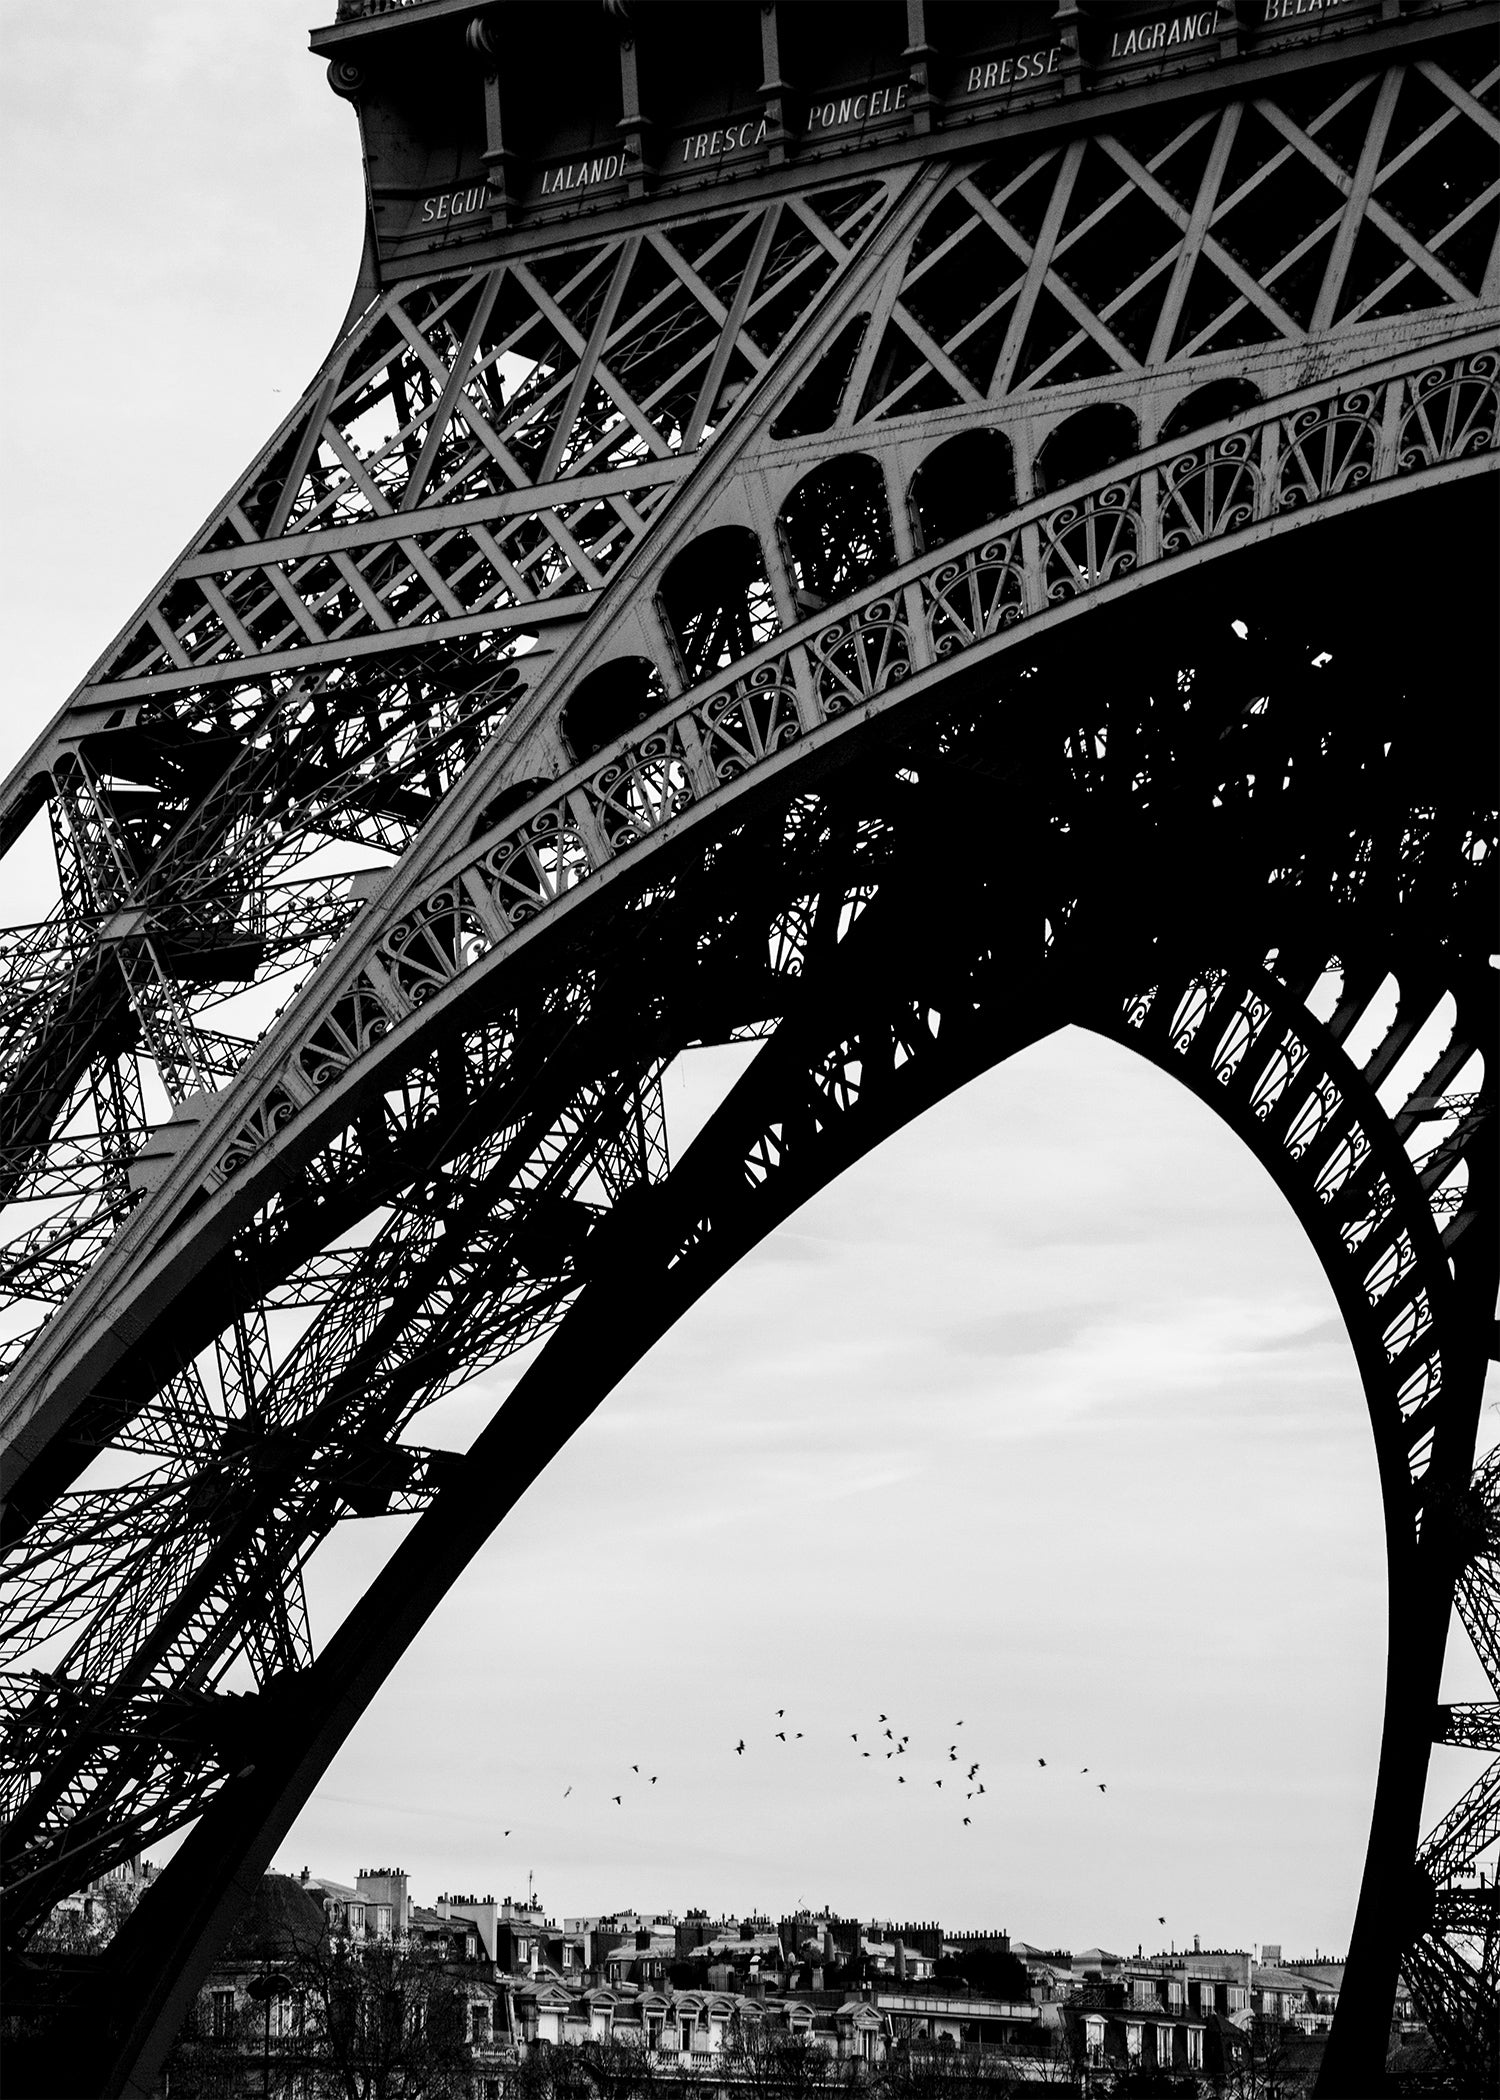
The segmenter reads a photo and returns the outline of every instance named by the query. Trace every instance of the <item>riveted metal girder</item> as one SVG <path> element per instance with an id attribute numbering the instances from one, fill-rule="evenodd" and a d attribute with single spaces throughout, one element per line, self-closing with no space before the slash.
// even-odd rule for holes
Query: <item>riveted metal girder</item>
<path id="1" fill-rule="evenodd" d="M 102 2086 L 141 2088 L 247 1888 L 361 1709 L 503 1510 L 653 1339 L 797 1202 L 927 1104 L 1048 1028 L 1081 1022 L 1150 1057 L 1225 1116 L 1285 1191 L 1338 1293 L 1370 1404 L 1390 1548 L 1391 1665 L 1370 1857 L 1324 2089 L 1369 2089 L 1401 1960 L 1454 2062 L 1485 2064 L 1494 1952 L 1471 1872 L 1497 1834 L 1489 1773 L 1416 1858 L 1431 1737 L 1488 1745 L 1490 1721 L 1436 1704 L 1451 1599 L 1488 1656 L 1488 1473 L 1470 1481 L 1496 1249 L 1488 931 L 1495 849 L 1487 597 L 1500 384 L 1496 331 L 1493 63 L 1458 10 L 1446 42 L 1168 98 L 1159 110 L 1091 102 L 1072 126 L 673 201 L 566 227 L 374 294 L 291 417 L 9 783 L 12 832 L 47 809 L 58 851 L 57 909 L 0 939 L 0 1172 L 8 1197 L 5 1548 L 14 1601 L 1 1691 L 11 1933 L 28 1990 L 27 1937 L 60 1894 L 173 1829 L 197 1826 L 97 1978 Z M 330 1639 L 307 1623 L 301 1571 L 336 1525 L 395 1510 L 418 1517 L 412 1544 Z M 667 1157 L 659 1078 L 687 1045 L 765 1038 L 747 1077 L 682 1162 Z M 545 1336 L 543 1355 L 466 1460 L 417 1443 L 422 1409 L 455 1382 Z"/>

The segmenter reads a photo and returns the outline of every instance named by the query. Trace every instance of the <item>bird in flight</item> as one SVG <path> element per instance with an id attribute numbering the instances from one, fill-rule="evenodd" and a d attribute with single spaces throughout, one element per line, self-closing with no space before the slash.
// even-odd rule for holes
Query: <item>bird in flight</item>
<path id="1" fill-rule="evenodd" d="M 871 1756 L 871 1753 L 867 1751 L 862 1752 L 862 1756 L 867 1759 Z"/>
<path id="2" fill-rule="evenodd" d="M 657 1783 L 658 1775 L 650 1775 L 650 1779 L 649 1783 L 653 1784 L 653 1785 Z"/>
<path id="3" fill-rule="evenodd" d="M 979 1766 L 977 1761 L 968 1769 L 967 1777 L 971 1782 L 977 1773 Z"/>
<path id="4" fill-rule="evenodd" d="M 851 1740 L 857 1743 L 859 1739 L 856 1731 L 851 1734 Z"/>
<path id="5" fill-rule="evenodd" d="M 887 1719 L 887 1716 L 883 1713 L 878 1716 L 878 1722 L 884 1723 Z"/>
<path id="6" fill-rule="evenodd" d="M 572 1789 L 571 1784 L 565 1791 L 563 1798 L 567 1798 L 571 1793 Z"/>
<path id="7" fill-rule="evenodd" d="M 512 1833 L 508 1829 L 504 1831 L 503 1836 L 507 1837 Z"/>
<path id="8" fill-rule="evenodd" d="M 784 1718 L 784 1709 L 776 1709 L 776 1718 Z"/>
<path id="9" fill-rule="evenodd" d="M 979 1795 L 983 1795 L 985 1791 L 984 1783 L 980 1783 L 976 1790 Z"/>
<path id="10" fill-rule="evenodd" d="M 964 1725 L 963 1721 L 964 1720 L 960 1719 L 954 1723 L 955 1726 L 960 1726 Z"/>
<path id="11" fill-rule="evenodd" d="M 745 1747 L 744 1739 L 741 1739 L 736 1746 L 736 1754 L 743 1754 Z"/>
<path id="12" fill-rule="evenodd" d="M 901 1784 L 905 1783 L 903 1775 L 898 1775 L 898 1783 Z"/>
<path id="13" fill-rule="evenodd" d="M 967 1828 L 971 1823 L 971 1817 L 965 1816 L 962 1821 Z"/>
<path id="14" fill-rule="evenodd" d="M 618 1795 L 612 1797 L 616 1804 L 617 1805 L 621 1805 L 622 1801 L 622 1796 Z"/>
<path id="15" fill-rule="evenodd" d="M 1159 1923 L 1164 1925 L 1166 1921 L 1164 1916 L 1159 1916 L 1158 1921 Z"/>
<path id="16" fill-rule="evenodd" d="M 640 1768 L 638 1764 L 632 1764 L 631 1770 L 639 1775 Z"/>
<path id="17" fill-rule="evenodd" d="M 800 1731 L 795 1731 L 794 1739 L 799 1740 L 803 1739 L 804 1732 Z"/>
<path id="18" fill-rule="evenodd" d="M 1102 1793 L 1106 1792 L 1107 1788 L 1105 1783 L 1099 1783 L 1098 1790 Z"/>
<path id="19" fill-rule="evenodd" d="M 940 1778 L 934 1782 L 937 1787 L 941 1789 L 943 1783 Z"/>
<path id="20" fill-rule="evenodd" d="M 784 1731 L 776 1731 L 776 1739 L 780 1740 L 784 1742 L 787 1740 L 786 1735 Z"/>
<path id="21" fill-rule="evenodd" d="M 1039 1766 L 1045 1767 L 1046 1763 L 1045 1758 L 1038 1757 L 1038 1762 Z"/>

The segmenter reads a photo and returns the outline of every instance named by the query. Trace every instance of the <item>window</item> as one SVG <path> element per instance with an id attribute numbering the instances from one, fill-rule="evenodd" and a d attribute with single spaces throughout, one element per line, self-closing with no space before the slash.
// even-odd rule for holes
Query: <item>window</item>
<path id="1" fill-rule="evenodd" d="M 1258 404 L 1261 399 L 1259 391 L 1248 379 L 1228 378 L 1207 384 L 1187 396 L 1168 417 L 1161 430 L 1162 441 L 1172 441 L 1212 424 L 1236 415 Z"/>
<path id="2" fill-rule="evenodd" d="M 655 713 L 664 703 L 665 693 L 654 665 L 646 658 L 625 657 L 600 665 L 578 684 L 562 710 L 561 723 L 562 733 L 574 758 L 581 762 Z"/>
<path id="3" fill-rule="evenodd" d="M 1062 423 L 1047 437 L 1036 458 L 1035 475 L 1037 494 L 1045 495 L 1078 482 L 1088 480 L 1131 456 L 1138 448 L 1138 427 L 1132 411 L 1119 404 L 1097 404 L 1077 412 Z"/>
<path id="4" fill-rule="evenodd" d="M 214 2039 L 224 2039 L 233 2035 L 235 1995 L 232 1989 L 214 1991 L 211 1995 L 211 2032 Z"/>
<path id="5" fill-rule="evenodd" d="M 489 2008 L 482 2003 L 470 2003 L 470 2040 L 475 2043 L 481 2043 L 489 2040 L 490 2026 Z"/>
<path id="6" fill-rule="evenodd" d="M 681 2031 L 681 2047 L 684 2052 L 692 2051 L 695 2028 L 695 2023 L 689 2019 L 682 2022 Z"/>
<path id="7" fill-rule="evenodd" d="M 882 470 L 872 457 L 851 453 L 805 475 L 787 497 L 779 518 L 779 529 L 799 615 L 814 613 L 880 579 L 894 564 L 894 549 Z"/>
<path id="8" fill-rule="evenodd" d="M 717 670 L 748 655 L 776 632 L 778 624 L 759 539 L 746 528 L 726 527 L 705 534 L 685 548 L 668 567 L 660 588 L 660 606 L 688 683 L 694 685 Z"/>
<path id="9" fill-rule="evenodd" d="M 963 432 L 940 445 L 921 463 L 912 481 L 908 498 L 917 550 L 926 551 L 964 537 L 1014 508 L 1015 496 L 1011 446 L 1003 434 L 996 431 Z"/>

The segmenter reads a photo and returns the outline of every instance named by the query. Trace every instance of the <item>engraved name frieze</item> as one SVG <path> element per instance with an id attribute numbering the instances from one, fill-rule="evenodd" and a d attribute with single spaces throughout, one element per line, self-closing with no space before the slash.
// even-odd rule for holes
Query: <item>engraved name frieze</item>
<path id="1" fill-rule="evenodd" d="M 1061 46 L 1053 45 L 972 65 L 967 70 L 960 93 L 964 95 L 989 95 L 1008 92 L 1025 85 L 1034 84 L 1054 74 L 1061 61 Z"/>
<path id="2" fill-rule="evenodd" d="M 1108 55 L 1110 59 L 1150 56 L 1211 37 L 1217 32 L 1219 9 L 1215 6 L 1179 14 L 1160 17 L 1125 30 L 1113 31 Z"/>
<path id="3" fill-rule="evenodd" d="M 619 180 L 628 172 L 631 164 L 629 154 L 621 149 L 564 163 L 560 166 L 543 170 L 539 194 L 543 197 L 551 197 L 567 192 L 579 191 Z"/>
<path id="4" fill-rule="evenodd" d="M 902 82 L 898 85 L 815 101 L 809 107 L 806 126 L 807 135 L 813 135 L 859 125 L 903 111 L 907 106 L 910 83 Z"/>
<path id="5" fill-rule="evenodd" d="M 1271 24 L 1318 17 L 1350 4 L 1350 0 L 1265 0 L 1264 24 L 1269 27 Z"/>
<path id="6" fill-rule="evenodd" d="M 489 202 L 488 188 L 484 181 L 461 188 L 448 191 L 423 199 L 419 215 L 419 225 L 434 226 L 484 210 Z"/>
<path id="7" fill-rule="evenodd" d="M 599 183 L 617 183 L 630 165 L 630 155 L 617 150 L 612 153 L 596 153 L 585 160 L 568 160 L 559 168 L 542 168 L 542 196 L 555 197 L 567 189 L 590 189 Z"/>
<path id="8" fill-rule="evenodd" d="M 693 134 L 679 141 L 678 165 L 687 165 L 708 160 L 720 160 L 728 156 L 749 150 L 765 142 L 769 135 L 769 121 L 763 116 Z"/>

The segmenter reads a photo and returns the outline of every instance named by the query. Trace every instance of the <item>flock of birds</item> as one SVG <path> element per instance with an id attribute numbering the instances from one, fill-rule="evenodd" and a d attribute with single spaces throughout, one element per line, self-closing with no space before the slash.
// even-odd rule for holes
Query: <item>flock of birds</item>
<path id="1" fill-rule="evenodd" d="M 876 1716 L 876 1730 L 863 1739 L 858 1731 L 851 1731 L 849 1738 L 861 1760 L 895 1762 L 911 1754 L 911 1734 L 897 1734 L 889 1716 L 882 1712 Z M 965 1765 L 956 1741 L 947 1746 L 946 1761 L 957 1771 L 935 1777 L 928 1771 L 924 1776 L 941 1792 L 947 1782 L 953 1796 L 963 1789 L 965 1804 L 976 1804 L 988 1791 L 979 1776 L 982 1763 L 977 1759 Z M 804 1730 L 771 1730 L 772 1739 L 783 1744 L 804 1740 Z M 748 1749 L 742 1736 L 734 1746 L 736 1755 L 743 1757 Z M 897 1785 L 907 1785 L 907 1774 L 899 1769 L 893 1775 Z M 1108 1782 L 1093 1780 L 1100 1794 L 1108 1793 Z M 963 1827 L 973 1827 L 973 1813 L 962 1814 Z M 1053 1769 L 1046 1758 L 1039 1756 L 1036 1761 L 1039 1768 Z M 786 1720 L 785 1709 L 776 1709 L 775 1719 Z M 965 1725 L 961 1718 L 953 1724 L 955 1731 Z M 1089 1776 L 1090 1767 L 1082 1767 L 1079 1776 Z M 919 1774 L 913 1771 L 913 1783 L 920 1784 Z"/>
<path id="2" fill-rule="evenodd" d="M 865 1734 L 851 1729 L 848 1737 L 855 1758 L 878 1765 L 886 1761 L 897 1767 L 890 1776 L 897 1786 L 921 1788 L 926 1781 L 958 1806 L 957 1796 L 962 1792 L 961 1827 L 972 1828 L 981 1801 L 993 1800 L 981 1776 L 981 1760 L 961 1754 L 958 1739 L 948 1743 L 945 1756 L 938 1755 L 939 1772 L 924 1768 L 920 1751 L 914 1750 L 910 1732 L 899 1732 L 888 1714 L 880 1712 Z M 645 1771 L 639 1763 L 632 1763 L 620 1782 L 620 1791 L 606 1794 L 606 1800 L 624 1810 L 631 1791 L 657 1787 L 661 1775 Z M 789 1725 L 786 1708 L 775 1709 L 774 1718 L 778 1725 L 757 1742 L 762 1749 L 777 1744 L 787 1747 L 809 1739 L 805 1730 Z M 742 1759 L 757 1746 L 742 1735 L 734 1744 L 732 1754 Z M 1076 1776 L 1089 1778 L 1102 1796 L 1108 1792 L 1108 1783 L 1093 1776 L 1087 1765 Z M 1042 1755 L 1035 1762 L 1042 1770 L 1055 1771 L 1061 1769 Z M 574 1794 L 572 1783 L 562 1791 L 563 1801 Z M 965 1724 L 961 1718 L 953 1724 L 954 1737 Z M 899 1767 L 909 1757 L 913 1761 L 907 1770 Z"/>

